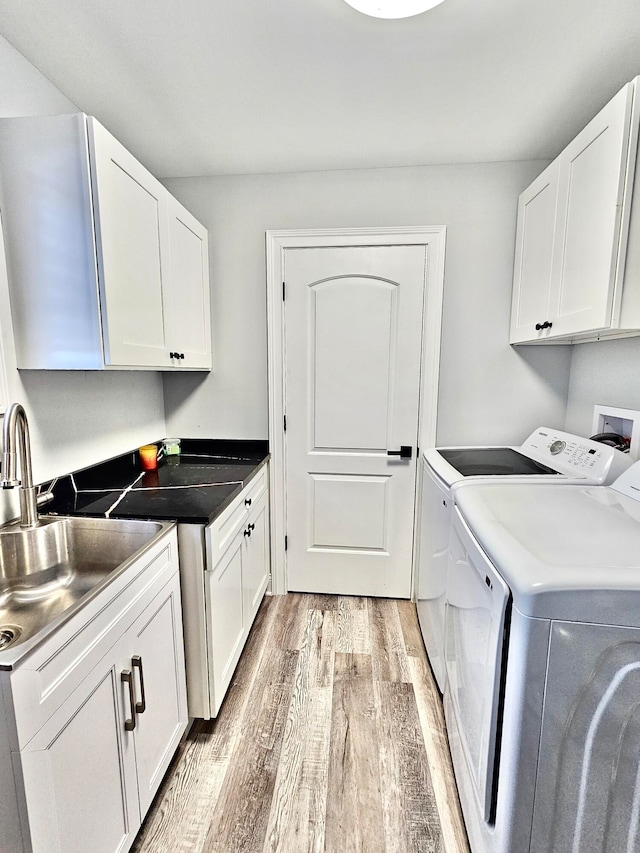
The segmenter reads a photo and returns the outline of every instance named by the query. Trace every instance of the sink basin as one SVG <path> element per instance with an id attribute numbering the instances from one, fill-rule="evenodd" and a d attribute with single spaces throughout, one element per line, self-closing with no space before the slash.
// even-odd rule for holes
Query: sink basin
<path id="1" fill-rule="evenodd" d="M 169 525 L 161 522 L 139 521 L 50 516 L 40 518 L 38 528 L 22 529 L 16 524 L 0 528 L 0 652 L 31 640 L 47 628 L 59 623 L 63 614 L 69 618 L 90 597 L 106 585 L 118 571 L 123 569 Z"/>

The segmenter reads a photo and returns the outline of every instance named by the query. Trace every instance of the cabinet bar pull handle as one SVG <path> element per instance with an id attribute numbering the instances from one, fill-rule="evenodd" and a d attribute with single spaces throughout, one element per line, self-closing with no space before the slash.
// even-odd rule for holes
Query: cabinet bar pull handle
<path id="1" fill-rule="evenodd" d="M 247 506 L 251 506 L 252 502 L 252 498 L 248 498 L 244 500 L 244 504 Z"/>
<path id="2" fill-rule="evenodd" d="M 246 530 L 245 528 L 244 535 L 245 537 L 249 536 L 250 538 L 251 534 L 251 530 L 249 526 Z"/>
<path id="3" fill-rule="evenodd" d="M 131 718 L 125 720 L 125 731 L 133 731 L 136 726 L 136 711 L 134 691 L 133 678 L 132 674 L 130 670 L 123 670 L 121 673 L 121 683 L 128 683 L 130 708 L 131 712 Z"/>
<path id="4" fill-rule="evenodd" d="M 146 704 L 144 683 L 143 666 L 141 656 L 137 655 L 134 655 L 131 660 L 133 669 L 137 668 L 139 671 L 139 677 L 141 697 L 141 701 L 135 703 L 135 710 L 137 714 L 141 714 L 145 712 L 146 708 Z"/>

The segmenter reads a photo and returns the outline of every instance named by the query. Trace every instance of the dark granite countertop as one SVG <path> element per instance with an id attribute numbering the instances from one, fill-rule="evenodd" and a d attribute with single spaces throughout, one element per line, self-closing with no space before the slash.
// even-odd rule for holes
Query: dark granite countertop
<path id="1" fill-rule="evenodd" d="M 141 471 L 137 450 L 58 479 L 53 489 L 55 498 L 43 512 L 68 515 L 171 520 L 181 523 L 209 523 L 222 512 L 269 459 L 268 441 L 182 439 L 180 456 L 162 458 L 156 471 Z"/>

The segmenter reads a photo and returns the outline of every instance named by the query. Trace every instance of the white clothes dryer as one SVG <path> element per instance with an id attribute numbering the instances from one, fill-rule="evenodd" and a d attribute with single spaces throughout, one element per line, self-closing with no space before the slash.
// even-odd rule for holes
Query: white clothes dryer
<path id="1" fill-rule="evenodd" d="M 640 462 L 633 465 L 609 487 L 560 489 L 547 485 L 498 482 L 462 488 L 456 497 L 449 558 L 446 603 L 446 664 L 445 715 L 461 805 L 473 853 L 617 853 L 640 850 Z"/>
<path id="2" fill-rule="evenodd" d="M 560 485 L 590 484 L 599 485 L 610 483 L 632 463 L 631 458 L 612 447 L 561 431 L 540 427 L 531 434 L 520 447 L 446 447 L 427 449 L 422 457 L 421 513 L 416 596 L 419 621 L 428 656 L 440 691 L 444 692 L 445 680 L 444 649 L 444 623 L 447 556 L 453 506 L 457 489 L 466 484 L 508 479 L 512 482 L 545 482 Z"/>

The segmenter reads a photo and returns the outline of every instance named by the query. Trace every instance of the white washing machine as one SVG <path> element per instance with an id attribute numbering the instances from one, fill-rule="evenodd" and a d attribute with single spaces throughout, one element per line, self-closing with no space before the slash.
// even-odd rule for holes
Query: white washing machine
<path id="1" fill-rule="evenodd" d="M 447 579 L 445 716 L 462 808 L 473 853 L 629 853 L 640 850 L 640 461 L 628 469 L 612 486 L 558 489 L 550 485 L 498 483 L 470 486 L 456 494 Z"/>
<path id="2" fill-rule="evenodd" d="M 463 485 L 508 478 L 510 482 L 550 482 L 561 485 L 591 483 L 597 485 L 610 483 L 632 463 L 630 457 L 609 446 L 556 430 L 540 427 L 520 447 L 456 447 L 428 449 L 423 455 L 420 536 L 416 594 L 418 615 L 427 653 L 440 691 L 444 692 L 445 680 L 444 651 L 444 622 L 447 555 L 453 507 L 457 490 Z"/>

